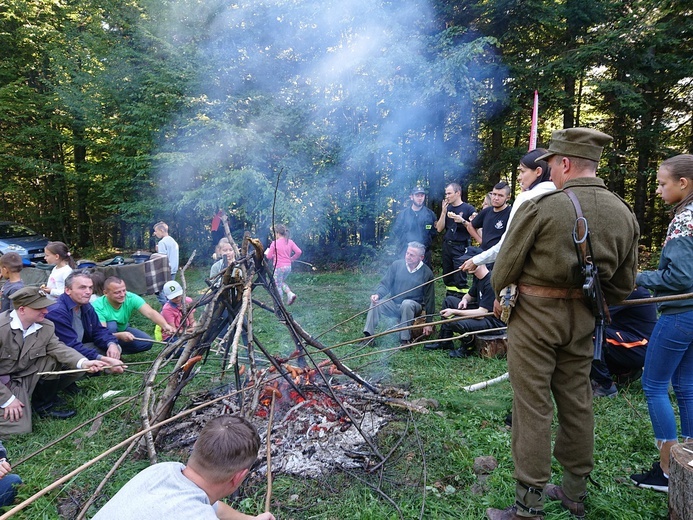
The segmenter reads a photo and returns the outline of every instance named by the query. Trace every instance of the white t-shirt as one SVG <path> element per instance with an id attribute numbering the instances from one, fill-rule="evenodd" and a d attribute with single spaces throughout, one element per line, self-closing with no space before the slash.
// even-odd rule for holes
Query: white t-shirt
<path id="1" fill-rule="evenodd" d="M 53 296 L 61 296 L 64 292 L 65 284 L 65 280 L 67 277 L 73 270 L 69 265 L 65 265 L 62 267 L 53 267 L 46 285 L 50 290 L 50 294 Z"/>
<path id="2" fill-rule="evenodd" d="M 215 508 L 210 502 L 206 493 L 183 474 L 184 465 L 177 462 L 164 462 L 149 467 L 139 473 L 120 489 L 112 499 L 108 501 L 91 520 L 217 520 Z"/>
<path id="3" fill-rule="evenodd" d="M 157 245 L 157 251 L 158 253 L 167 255 L 169 262 L 172 277 L 176 274 L 179 266 L 179 247 L 176 241 L 171 236 L 167 235 L 160 240 Z"/>

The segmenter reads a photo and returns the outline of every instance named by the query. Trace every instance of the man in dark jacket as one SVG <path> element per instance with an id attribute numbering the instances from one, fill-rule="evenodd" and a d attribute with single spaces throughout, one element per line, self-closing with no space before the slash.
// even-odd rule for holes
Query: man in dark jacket
<path id="1" fill-rule="evenodd" d="M 425 201 L 425 191 L 422 187 L 418 186 L 412 190 L 410 195 L 411 205 L 399 213 L 393 226 L 393 235 L 398 244 L 398 256 L 404 256 L 410 242 L 418 242 L 424 245 L 425 249 L 424 263 L 432 270 L 431 253 L 431 246 L 433 238 L 437 235 L 436 224 L 437 218 L 435 213 L 424 205 Z"/>
<path id="2" fill-rule="evenodd" d="M 371 306 L 368 312 L 364 332 L 365 337 L 373 335 L 378 323 L 381 314 L 398 318 L 400 326 L 411 325 L 415 317 L 424 309 L 427 316 L 425 321 L 430 324 L 435 308 L 435 301 L 432 271 L 423 262 L 425 247 L 417 242 L 411 242 L 408 247 L 404 258 L 393 262 L 377 288 L 376 293 L 370 296 Z M 402 330 L 400 334 L 400 344 L 405 345 L 411 343 L 411 330 Z M 432 331 L 432 325 L 426 325 L 423 330 L 424 335 L 430 335 Z M 387 296 L 392 298 L 381 302 L 379 301 Z"/>
<path id="3" fill-rule="evenodd" d="M 123 365 L 120 360 L 121 352 L 117 339 L 106 328 L 102 326 L 96 313 L 89 301 L 93 291 L 93 283 L 87 271 L 74 271 L 65 279 L 65 291 L 50 308 L 46 317 L 54 323 L 56 334 L 61 341 L 79 352 L 89 360 L 101 360 L 108 365 L 114 366 Z"/>

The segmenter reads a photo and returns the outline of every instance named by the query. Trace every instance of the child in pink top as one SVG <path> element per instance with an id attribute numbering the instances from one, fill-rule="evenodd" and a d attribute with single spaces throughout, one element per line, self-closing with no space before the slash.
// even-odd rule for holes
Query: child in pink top
<path id="1" fill-rule="evenodd" d="M 275 227 L 275 234 L 276 238 L 265 252 L 268 259 L 273 260 L 275 265 L 274 274 L 275 283 L 283 300 L 284 293 L 286 293 L 288 305 L 292 305 L 296 299 L 296 294 L 292 292 L 290 288 L 285 281 L 291 271 L 291 263 L 299 258 L 302 253 L 301 249 L 288 237 L 289 231 L 284 225 L 280 224 Z"/>

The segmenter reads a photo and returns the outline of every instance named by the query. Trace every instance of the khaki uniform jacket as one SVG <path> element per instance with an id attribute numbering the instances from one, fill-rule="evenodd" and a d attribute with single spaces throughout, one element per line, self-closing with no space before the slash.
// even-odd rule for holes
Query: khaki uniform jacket
<path id="1" fill-rule="evenodd" d="M 0 409 L 0 433 L 19 433 L 31 431 L 30 415 L 31 417 L 30 397 L 39 379 L 38 372 L 52 369 L 62 363 L 74 368 L 80 360 L 84 358 L 80 353 L 60 342 L 54 333 L 54 324 L 48 320 L 41 322 L 41 328 L 23 340 L 22 330 L 13 330 L 10 326 L 10 310 L 0 314 L 0 375 L 9 376 L 10 380 L 7 384 L 0 384 L 0 404 L 4 404 L 14 395 L 25 405 L 24 412 L 24 418 L 18 423 L 10 423 L 1 419 L 2 414 Z"/>
<path id="2" fill-rule="evenodd" d="M 581 288 L 583 283 L 576 250 L 572 236 L 576 218 L 575 208 L 569 198 L 561 189 L 525 202 L 516 215 L 507 233 L 492 272 L 492 284 L 496 295 L 510 283 L 519 283 L 560 288 Z M 608 191 L 602 179 L 591 177 L 573 179 L 565 183 L 564 189 L 569 188 L 575 193 L 588 223 L 594 255 L 594 263 L 598 266 L 600 280 L 607 303 L 612 304 L 622 301 L 634 288 L 637 269 L 637 244 L 639 236 L 639 226 L 631 209 L 621 198 Z"/>

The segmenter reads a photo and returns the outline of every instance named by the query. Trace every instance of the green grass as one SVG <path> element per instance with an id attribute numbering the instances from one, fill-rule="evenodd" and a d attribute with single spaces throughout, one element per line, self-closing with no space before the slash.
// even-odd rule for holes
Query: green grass
<path id="1" fill-rule="evenodd" d="M 408 433 L 387 464 L 382 475 L 340 471 L 316 481 L 280 475 L 275 477 L 272 510 L 279 519 L 398 519 L 395 507 L 374 489 L 378 486 L 398 505 L 404 518 L 419 518 L 423 504 L 423 519 L 480 519 L 486 507 L 506 507 L 514 498 L 513 466 L 510 451 L 510 432 L 502 423 L 513 399 L 508 381 L 474 393 L 466 393 L 461 387 L 505 373 L 506 361 L 474 358 L 451 361 L 445 351 L 427 352 L 417 347 L 410 350 L 353 360 L 347 364 L 368 378 L 410 390 L 410 399 L 429 397 L 439 402 L 437 412 L 425 415 L 398 411 L 398 420 L 389 424 L 377 438 L 382 453 L 388 453 L 406 429 Z M 595 401 L 596 431 L 595 469 L 592 476 L 601 487 L 589 486 L 588 517 L 608 519 L 658 519 L 667 517 L 667 495 L 634 488 L 626 479 L 630 473 L 649 466 L 656 456 L 646 405 L 639 382 L 619 392 L 618 398 Z M 326 334 L 320 335 L 367 307 L 368 298 L 378 281 L 377 275 L 352 272 L 294 272 L 288 281 L 300 299 L 289 309 L 300 325 L 327 345 L 360 337 L 366 315 L 341 324 Z M 99 429 L 89 436 L 89 426 L 15 468 L 27 484 L 20 489 L 20 499 L 24 499 L 138 430 L 139 405 L 129 404 L 105 417 Z M 125 397 L 139 393 L 142 375 L 88 377 L 79 383 L 84 392 L 70 400 L 79 413 L 68 421 L 35 420 L 34 433 L 3 439 L 13 461 L 17 461 Z M 21 512 L 15 518 L 58 518 L 57 504 L 84 503 L 119 455 L 119 451 Z M 286 356 L 295 349 L 284 327 L 268 312 L 257 309 L 254 314 L 254 334 L 273 352 Z M 249 478 L 234 505 L 247 513 L 259 513 L 264 506 L 265 481 Z M 210 382 L 213 373 L 218 373 L 220 362 L 210 355 L 210 361 L 176 404 L 179 411 L 194 393 L 219 384 Z M 500 465 L 489 478 L 481 495 L 475 493 L 474 457 L 492 454 Z M 148 463 L 130 458 L 109 482 L 100 503 Z M 202 270 L 188 272 L 189 295 L 194 296 L 204 289 Z M 552 502 L 546 507 L 551 519 L 569 519 L 569 515 Z M 108 389 L 123 390 L 118 397 L 105 400 L 96 399 Z M 160 453 L 160 460 L 180 460 L 185 456 L 180 453 Z M 129 361 L 154 359 L 155 351 L 128 357 Z M 346 345 L 335 351 L 344 358 L 359 347 Z M 396 337 L 385 337 L 378 343 L 380 348 L 396 345 Z M 134 325 L 151 332 L 152 326 L 145 320 L 135 320 Z M 560 479 L 560 466 L 555 462 L 553 480 Z M 269 302 L 269 298 L 258 288 L 256 298 Z M 426 494 L 424 503 L 423 464 L 426 468 Z M 154 297 L 147 300 L 158 309 Z M 442 291 L 437 291 L 437 300 L 442 301 Z"/>

